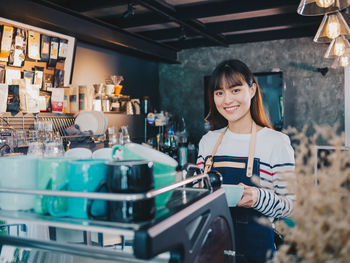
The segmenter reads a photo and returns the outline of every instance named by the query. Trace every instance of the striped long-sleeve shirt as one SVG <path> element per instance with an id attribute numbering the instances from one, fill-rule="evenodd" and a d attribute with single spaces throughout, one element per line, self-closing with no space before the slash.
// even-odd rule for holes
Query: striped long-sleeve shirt
<path id="1" fill-rule="evenodd" d="M 291 147 L 289 137 L 284 134 L 265 127 L 257 132 L 255 152 L 254 157 L 259 159 L 260 166 L 259 169 L 260 172 L 259 177 L 260 178 L 259 197 L 257 202 L 253 208 L 272 219 L 284 217 L 290 214 L 293 207 L 293 203 L 295 196 L 287 187 L 290 178 L 294 179 L 294 151 Z M 250 134 L 237 134 L 227 130 L 220 145 L 217 150 L 215 156 L 247 157 L 249 149 Z M 199 153 L 197 163 L 202 169 L 207 156 L 210 155 L 223 129 L 212 131 L 203 136 L 199 144 Z"/>

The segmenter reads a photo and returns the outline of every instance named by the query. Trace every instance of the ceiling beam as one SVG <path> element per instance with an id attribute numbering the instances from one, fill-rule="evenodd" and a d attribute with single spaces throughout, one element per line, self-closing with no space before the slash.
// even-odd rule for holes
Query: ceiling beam
<path id="1" fill-rule="evenodd" d="M 217 2 L 201 2 L 190 5 L 175 6 L 177 17 L 182 20 L 195 19 L 227 15 L 235 15 L 238 17 L 245 13 L 250 12 L 249 17 L 253 17 L 259 15 L 263 12 L 264 17 L 265 16 L 281 14 L 296 13 L 297 6 L 299 1 L 293 0 L 286 0 L 252 1 L 241 1 L 225 0 Z M 122 28 L 135 27 L 154 24 L 160 24 L 165 23 L 168 21 L 162 17 L 152 15 L 154 14 L 144 13 L 128 19 L 119 19 L 114 16 L 108 16 L 101 18 L 108 21 L 109 20 L 115 23 Z M 259 11 L 259 13 L 254 13 L 255 11 Z"/>
<path id="2" fill-rule="evenodd" d="M 313 37 L 317 29 L 318 25 L 310 25 L 308 26 L 299 27 L 280 29 L 275 30 L 267 31 L 255 32 L 243 34 L 233 35 L 227 35 L 226 38 L 229 44 L 241 44 L 252 42 L 268 41 L 273 40 L 285 39 L 305 37 Z M 214 46 L 209 42 L 205 40 L 201 39 L 187 39 L 189 40 L 178 41 L 174 41 L 164 42 L 168 45 L 170 45 L 179 50 L 193 48 L 205 47 Z"/>
<path id="3" fill-rule="evenodd" d="M 0 0 L 0 16 L 20 22 L 65 34 L 75 37 L 79 40 L 131 54 L 153 60 L 173 63 L 177 63 L 177 55 L 175 50 L 165 45 L 160 44 L 137 35 L 124 31 L 118 27 L 105 24 L 98 20 L 86 17 L 76 12 L 62 8 L 46 1 L 10 0 L 12 1 Z"/>
<path id="4" fill-rule="evenodd" d="M 70 0 L 69 2 L 65 3 L 65 5 L 64 6 L 70 9 L 74 10 L 78 12 L 86 12 L 100 9 L 105 8 L 119 6 L 123 5 L 127 5 L 130 1 L 126 0 L 117 0 L 119 1 L 113 0 L 97 0 L 99 1 L 93 0 Z"/>
<path id="5" fill-rule="evenodd" d="M 179 18 L 183 19 L 196 18 L 196 19 L 200 18 L 216 16 L 231 14 L 236 14 L 266 9 L 267 10 L 276 8 L 280 8 L 281 13 L 292 12 L 296 13 L 297 8 L 299 4 L 300 0 L 271 0 L 243 1 L 221 0 L 223 1 L 205 2 L 198 2 L 197 4 L 189 5 L 185 5 L 177 6 L 176 10 L 179 16 Z M 283 8 L 290 5 L 291 9 Z M 268 12 L 266 15 L 270 15 Z"/>
<path id="6" fill-rule="evenodd" d="M 218 32 L 222 33 L 229 32 L 237 32 L 246 30 L 266 28 L 282 26 L 288 26 L 299 27 L 305 25 L 313 24 L 317 25 L 321 23 L 322 17 L 315 16 L 311 17 L 302 17 L 297 14 L 284 14 L 286 15 L 281 15 L 262 17 L 248 19 L 228 21 L 211 23 L 206 24 L 208 32 Z M 147 31 L 137 33 L 146 37 L 157 41 L 161 40 L 168 39 L 178 38 L 182 32 L 181 32 L 180 28 L 173 28 L 169 29 L 166 29 Z M 190 32 L 186 32 L 186 37 L 192 37 L 195 35 Z"/>
<path id="7" fill-rule="evenodd" d="M 107 22 L 110 23 L 118 25 L 121 28 L 126 28 L 142 26 L 148 25 L 169 23 L 169 18 L 152 12 L 148 12 L 143 14 L 138 14 L 134 16 L 128 17 L 127 19 L 123 18 L 121 15 L 111 15 L 100 17 L 99 18 L 99 19 Z"/>
<path id="8" fill-rule="evenodd" d="M 205 25 L 196 20 L 190 19 L 192 20 L 182 20 L 177 17 L 176 10 L 171 6 L 160 0 L 136 0 L 138 4 L 139 4 L 163 17 L 168 18 L 170 21 L 175 22 L 187 29 L 199 35 L 200 35 L 216 44 L 216 45 L 227 46 L 224 37 L 219 34 L 211 34 L 206 30 Z"/>

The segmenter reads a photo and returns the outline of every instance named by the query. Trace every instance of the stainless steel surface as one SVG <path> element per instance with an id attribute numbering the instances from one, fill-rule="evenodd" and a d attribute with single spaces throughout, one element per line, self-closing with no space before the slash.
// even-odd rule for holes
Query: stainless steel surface
<path id="1" fill-rule="evenodd" d="M 12 211 L 0 210 L 0 220 L 13 220 L 20 221 L 24 224 L 39 224 L 43 226 L 48 226 L 67 229 L 76 230 L 95 232 L 104 233 L 127 236 L 128 238 L 133 239 L 134 235 L 134 232 L 144 225 L 142 223 L 138 224 L 128 223 L 129 224 L 124 223 L 104 221 L 90 220 L 79 219 L 58 217 L 45 216 L 30 212 L 16 211 Z"/>
<path id="2" fill-rule="evenodd" d="M 163 193 L 168 192 L 175 189 L 190 183 L 198 181 L 202 179 L 206 179 L 208 183 L 209 187 L 210 185 L 207 174 L 201 174 L 164 187 L 146 192 L 147 193 L 122 193 L 94 193 L 86 192 L 66 191 L 44 190 L 29 189 L 9 188 L 0 188 L 0 192 L 5 193 L 27 194 L 32 195 L 56 196 L 61 197 L 87 198 L 92 199 L 97 199 L 113 201 L 136 201 L 145 199 L 149 199 L 157 196 Z"/>
<path id="3" fill-rule="evenodd" d="M 96 199 L 114 201 L 135 201 L 144 199 L 148 199 L 147 198 L 145 193 L 133 194 L 122 194 L 98 193 L 82 192 L 66 191 L 44 190 L 29 189 L 9 188 L 0 188 L 0 193 L 12 193 L 21 194 L 38 195 L 51 196 L 64 197 L 83 198 Z"/>
<path id="4" fill-rule="evenodd" d="M 133 262 L 137 263 L 146 261 L 138 259 L 133 256 L 132 251 L 124 251 L 113 249 L 109 249 L 97 247 L 67 243 L 62 243 L 51 241 L 43 241 L 32 239 L 13 237 L 15 236 L 0 236 L 1 243 L 13 246 L 19 247 L 32 248 L 52 252 L 56 254 L 67 254 L 75 256 L 83 256 L 84 258 L 97 259 L 106 260 L 116 262 Z M 168 262 L 170 256 L 164 255 L 152 259 L 152 262 Z M 85 260 L 82 262 L 86 262 L 86 259 Z M 38 263 L 43 263 L 41 262 L 35 262 Z"/>
<path id="5" fill-rule="evenodd" d="M 148 224 L 148 221 L 135 223 L 126 223 L 107 221 L 92 220 L 61 217 L 55 217 L 37 214 L 29 211 L 16 211 L 0 210 L 0 220 L 14 220 L 19 221 L 24 224 L 38 224 L 46 226 L 76 230 L 114 234 L 126 236 L 132 240 L 134 236 L 134 231 L 136 231 Z M 194 198 L 196 199 L 209 192 L 207 189 L 195 188 L 180 188 L 176 194 L 177 198 L 169 201 L 169 205 L 173 207 L 180 207 L 187 204 Z M 165 211 L 160 211 L 161 215 Z"/>
<path id="6" fill-rule="evenodd" d="M 207 224 L 200 224 L 192 225 L 196 218 L 201 218 L 200 222 L 210 221 L 217 217 L 228 217 L 224 212 L 227 205 L 223 189 L 212 191 L 207 189 L 182 187 L 183 185 L 206 177 L 206 175 L 200 175 L 175 184 L 172 187 L 177 187 L 172 194 L 171 198 L 165 207 L 157 211 L 157 215 L 154 220 L 138 223 L 124 223 L 66 218 L 59 218 L 35 214 L 31 212 L 11 211 L 0 210 L 0 220 L 6 220 L 10 219 L 29 226 L 33 224 L 48 227 L 61 228 L 72 230 L 87 231 L 93 233 L 102 233 L 103 237 L 107 234 L 112 235 L 112 241 L 117 237 L 123 238 L 113 243 L 100 243 L 98 248 L 96 243 L 81 245 L 63 243 L 61 239 L 55 242 L 44 239 L 34 240 L 23 237 L 18 238 L 14 237 L 0 236 L 0 243 L 17 247 L 27 247 L 41 250 L 41 253 L 45 253 L 61 255 L 71 255 L 82 257 L 80 262 L 86 263 L 85 258 L 95 263 L 95 260 L 105 260 L 117 262 L 146 262 L 149 258 L 148 262 L 169 262 L 171 253 L 163 251 L 171 251 L 177 257 L 183 254 L 184 262 L 189 263 L 199 251 L 203 238 L 202 234 L 207 232 Z M 185 230 L 190 226 L 197 228 L 198 235 L 194 235 L 189 243 L 189 236 Z M 180 253 L 177 249 L 181 243 L 184 247 L 184 251 Z"/>

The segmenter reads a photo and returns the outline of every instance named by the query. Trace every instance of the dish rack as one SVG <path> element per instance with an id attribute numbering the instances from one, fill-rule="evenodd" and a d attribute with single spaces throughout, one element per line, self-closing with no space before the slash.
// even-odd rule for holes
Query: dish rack
<path id="1" fill-rule="evenodd" d="M 10 113 L 6 113 L 0 116 L 0 126 L 10 126 L 16 130 L 29 130 L 34 129 L 34 123 L 36 120 L 45 121 L 51 121 L 53 125 L 53 130 L 56 134 L 57 131 L 61 136 L 65 136 L 64 130 L 69 127 L 73 125 L 75 120 L 74 116 L 71 114 L 64 114 L 44 113 L 40 113 L 35 115 L 33 114 L 17 114 L 16 116 L 12 116 Z"/>
<path id="2" fill-rule="evenodd" d="M 172 196 L 166 206 L 157 210 L 155 219 L 138 223 L 127 223 L 92 220 L 84 220 L 68 218 L 58 218 L 21 211 L 10 211 L 0 210 L 0 220 L 15 220 L 21 224 L 35 224 L 44 227 L 84 231 L 84 244 L 73 244 L 50 239 L 36 239 L 11 235 L 0 235 L 0 243 L 7 247 L 26 248 L 32 253 L 49 253 L 57 255 L 68 255 L 73 257 L 84 258 L 83 262 L 91 262 L 85 260 L 92 259 L 94 263 L 103 260 L 118 262 L 144 262 L 148 261 L 155 262 L 202 262 L 210 257 L 208 262 L 235 262 L 234 251 L 233 227 L 224 191 L 219 184 L 212 184 L 219 179 L 206 174 L 199 174 L 164 187 L 137 194 L 75 192 L 63 191 L 0 188 L 0 193 L 24 194 L 95 199 L 113 201 L 138 201 L 152 198 L 172 190 Z M 112 245 L 103 241 L 106 235 L 117 237 L 119 241 Z M 94 243 L 88 238 L 93 234 L 98 234 L 98 243 Z M 204 182 L 203 187 L 198 187 L 198 182 Z M 39 263 L 45 261 L 35 261 Z"/>
<path id="3" fill-rule="evenodd" d="M 58 135 L 62 138 L 63 142 L 65 148 L 73 142 L 80 146 L 82 141 L 84 145 L 85 144 L 90 143 L 96 144 L 105 143 L 105 136 L 99 135 L 100 136 L 92 135 L 66 135 L 65 129 L 75 124 L 75 118 L 73 114 L 59 114 L 51 113 L 27 114 L 22 114 L 20 113 L 15 116 L 12 116 L 11 113 L 4 113 L 1 115 L 0 113 L 0 126 L 6 127 L 8 126 L 12 128 L 16 131 L 22 131 L 20 130 L 27 131 L 26 142 L 17 145 L 17 148 L 25 148 L 19 151 L 25 151 L 25 149 L 28 145 L 27 142 L 31 139 L 35 139 L 35 137 L 28 136 L 29 130 L 33 130 L 35 121 L 51 121 L 54 134 Z"/>

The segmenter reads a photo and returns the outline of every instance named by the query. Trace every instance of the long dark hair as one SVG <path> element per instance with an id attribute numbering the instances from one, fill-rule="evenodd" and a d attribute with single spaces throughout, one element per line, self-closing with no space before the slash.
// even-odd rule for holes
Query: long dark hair
<path id="1" fill-rule="evenodd" d="M 212 74 L 210 79 L 208 95 L 209 103 L 209 113 L 206 119 L 210 124 L 213 130 L 222 128 L 228 125 L 228 121 L 218 112 L 216 106 L 214 102 L 214 91 L 222 88 L 243 85 L 245 81 L 251 88 L 255 82 L 256 88 L 256 92 L 254 96 L 251 100 L 250 112 L 253 120 L 255 121 L 255 123 L 263 127 L 267 127 L 271 128 L 269 121 L 264 109 L 261 95 L 259 86 L 254 76 L 248 67 L 244 63 L 239 60 L 234 59 L 232 60 L 227 60 L 220 63 L 215 69 Z"/>

